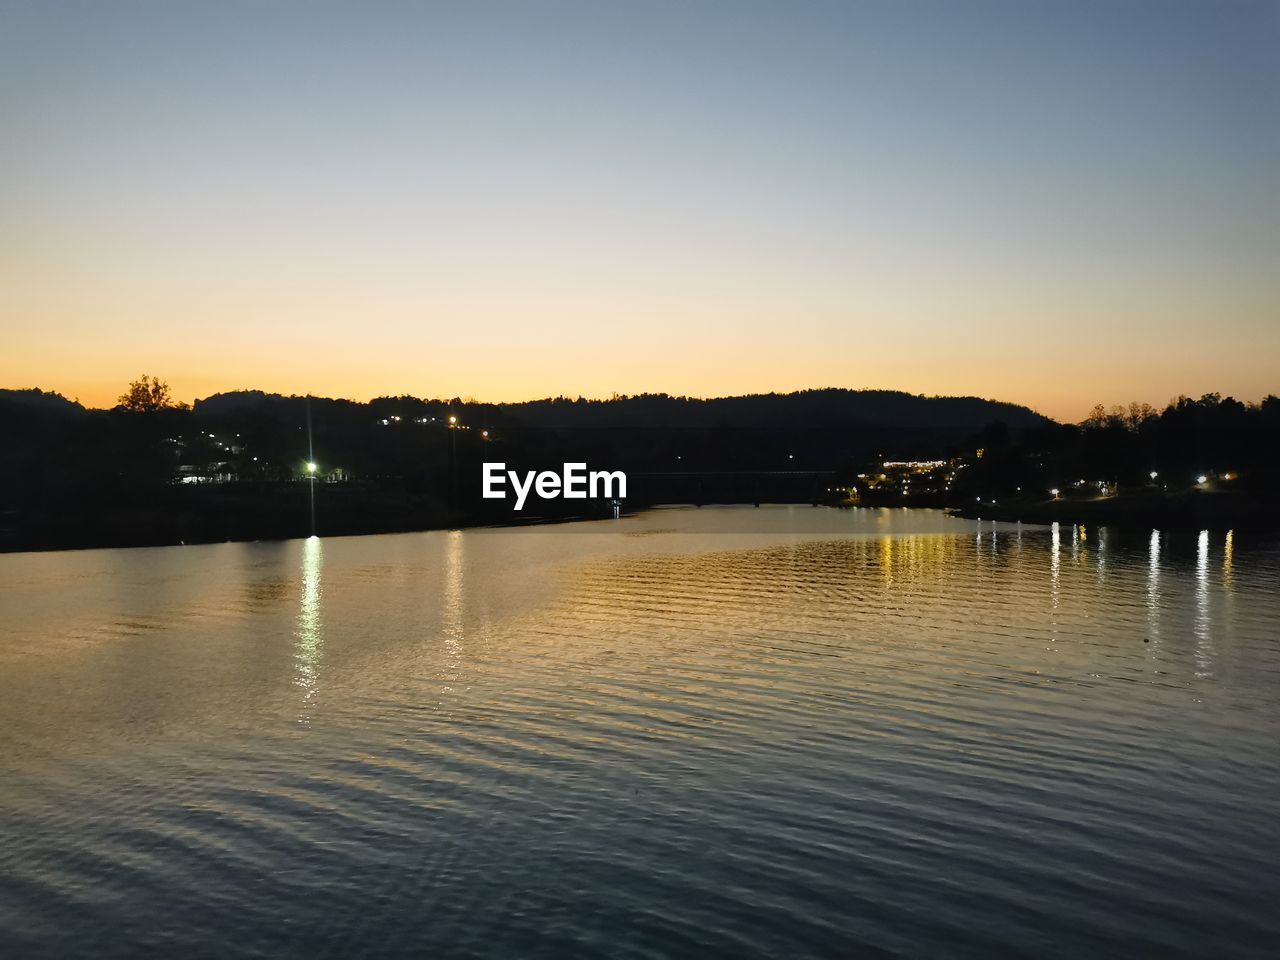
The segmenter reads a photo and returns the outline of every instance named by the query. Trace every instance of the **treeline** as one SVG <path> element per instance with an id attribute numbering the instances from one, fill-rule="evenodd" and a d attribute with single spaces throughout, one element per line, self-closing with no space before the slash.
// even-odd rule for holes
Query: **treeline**
<path id="1" fill-rule="evenodd" d="M 1229 475 L 1234 489 L 1261 493 L 1273 489 L 1280 478 L 1280 399 L 1272 395 L 1254 405 L 1212 392 L 1195 400 L 1181 395 L 1162 410 L 1136 403 L 1108 410 L 1100 405 L 1080 424 L 1051 424 L 1014 434 L 997 423 L 985 429 L 974 440 L 984 453 L 966 472 L 961 494 L 1007 496 L 1022 491 L 1066 490 L 1077 481 L 1103 481 L 1122 490 L 1139 488 L 1178 489 L 1195 486 L 1202 475 L 1212 480 Z"/>

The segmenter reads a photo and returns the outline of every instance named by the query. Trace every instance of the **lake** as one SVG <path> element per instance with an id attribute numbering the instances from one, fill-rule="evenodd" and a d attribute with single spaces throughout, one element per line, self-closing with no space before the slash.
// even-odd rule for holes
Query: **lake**
<path id="1" fill-rule="evenodd" d="M 1000 525 L 911 510 L 834 510 L 807 507 L 670 509 L 599 523 L 258 543 L 0 556 L 0 955 L 7 957 L 487 957 L 1268 956 L 1280 939 L 1280 547 L 1223 531 L 1188 533 Z"/>

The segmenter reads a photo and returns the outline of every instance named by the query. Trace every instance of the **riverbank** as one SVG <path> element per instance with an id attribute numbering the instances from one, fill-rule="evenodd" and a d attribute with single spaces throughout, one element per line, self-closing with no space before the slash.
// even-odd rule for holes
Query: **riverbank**
<path id="1" fill-rule="evenodd" d="M 125 497 L 97 497 L 90 493 L 76 503 L 48 503 L 37 510 L 0 512 L 0 553 L 297 539 L 316 534 L 326 537 L 371 535 L 444 529 L 532 525 L 612 518 L 612 505 L 578 502 L 559 513 L 513 515 L 509 510 L 450 509 L 438 499 L 405 485 L 316 484 L 314 519 L 309 487 L 302 483 L 185 486 L 171 485 Z M 1173 495 L 1144 491 L 1099 498 L 1036 499 L 1030 497 L 958 504 L 952 499 L 933 496 L 862 503 L 867 506 L 945 509 L 959 518 L 1042 524 L 1080 524 L 1149 529 L 1214 529 L 1280 533 L 1280 504 L 1256 492 L 1186 492 Z M 640 512 L 655 504 L 629 500 L 626 513 Z M 826 501 L 825 507 L 845 507 L 847 502 Z"/>
<path id="2" fill-rule="evenodd" d="M 89 490 L 75 502 L 53 500 L 27 510 L 0 511 L 0 553 L 298 539 L 315 534 L 326 537 L 401 533 L 440 529 L 543 524 L 613 517 L 612 507 L 605 501 L 561 503 L 562 511 L 518 514 L 482 504 L 466 504 L 452 508 L 440 499 L 409 484 L 317 483 L 313 489 L 305 482 L 157 486 L 124 494 Z"/>
<path id="3" fill-rule="evenodd" d="M 1280 531 L 1280 502 L 1253 492 L 1193 491 L 1174 494 L 1142 491 L 1106 497 L 1044 499 L 1018 498 L 995 502 L 976 502 L 952 508 L 953 515 L 965 518 L 1044 524 L 1083 524 L 1170 529 L 1224 529 L 1245 528 L 1271 532 Z"/>

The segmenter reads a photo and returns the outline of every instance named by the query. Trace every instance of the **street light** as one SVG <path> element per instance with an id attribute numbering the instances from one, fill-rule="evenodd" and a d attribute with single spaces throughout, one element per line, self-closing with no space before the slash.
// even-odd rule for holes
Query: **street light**
<path id="1" fill-rule="evenodd" d="M 1203 485 L 1207 483 L 1208 477 L 1202 474 L 1197 477 L 1197 482 L 1199 485 Z"/>
<path id="2" fill-rule="evenodd" d="M 1060 492 L 1058 488 L 1053 488 L 1049 491 L 1055 499 L 1059 497 Z"/>
<path id="3" fill-rule="evenodd" d="M 1149 474 L 1150 479 L 1155 480 L 1158 476 L 1158 471 L 1152 470 Z"/>
<path id="4" fill-rule="evenodd" d="M 317 465 L 314 461 L 310 461 L 305 464 L 308 474 L 315 474 L 317 470 Z"/>

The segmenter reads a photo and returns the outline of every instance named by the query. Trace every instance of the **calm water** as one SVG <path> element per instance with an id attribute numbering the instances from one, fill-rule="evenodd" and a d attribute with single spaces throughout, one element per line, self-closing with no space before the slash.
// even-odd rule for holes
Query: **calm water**
<path id="1" fill-rule="evenodd" d="M 1280 929 L 1280 549 L 1226 535 L 1003 527 L 917 512 L 802 509 L 659 511 L 612 524 L 0 557 L 0 956 L 35 956 L 621 956 L 1275 956 Z"/>

